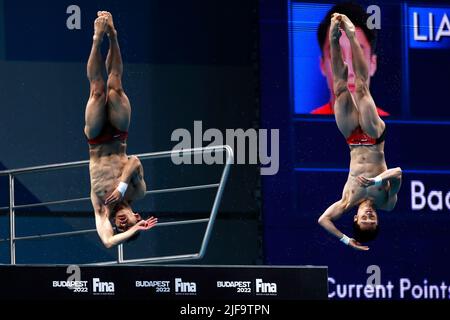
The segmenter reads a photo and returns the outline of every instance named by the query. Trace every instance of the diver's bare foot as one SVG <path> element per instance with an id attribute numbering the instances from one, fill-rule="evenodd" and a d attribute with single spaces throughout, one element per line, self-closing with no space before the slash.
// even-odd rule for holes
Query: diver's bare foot
<path id="1" fill-rule="evenodd" d="M 332 41 L 336 43 L 339 43 L 339 40 L 342 34 L 340 29 L 342 17 L 343 16 L 337 13 L 333 13 L 331 18 L 330 29 L 329 33 L 330 41 Z"/>
<path id="2" fill-rule="evenodd" d="M 115 28 L 113 18 L 111 13 L 107 11 L 98 11 L 98 13 L 97 13 L 99 17 L 103 17 L 107 18 L 107 26 L 106 33 L 109 38 L 118 36 L 117 35 L 117 32 Z"/>
<path id="3" fill-rule="evenodd" d="M 95 20 L 94 25 L 94 35 L 93 39 L 95 43 L 101 43 L 105 34 L 107 30 L 108 22 L 106 17 L 99 17 Z"/>
<path id="4" fill-rule="evenodd" d="M 341 23 L 340 25 L 342 29 L 346 34 L 349 39 L 354 37 L 355 35 L 355 26 L 347 16 L 342 14 L 341 17 Z"/>
<path id="5" fill-rule="evenodd" d="M 343 24 L 343 15 L 337 13 L 333 13 L 331 17 L 330 29 L 329 33 L 330 43 L 336 48 L 333 50 L 337 50 L 340 56 L 340 45 L 339 40 L 342 35 L 341 28 Z M 342 60 L 342 67 L 338 68 L 332 72 L 334 72 L 334 85 L 333 83 L 334 92 L 340 92 L 342 87 L 347 87 L 346 83 L 348 78 L 348 66 L 346 62 Z"/>

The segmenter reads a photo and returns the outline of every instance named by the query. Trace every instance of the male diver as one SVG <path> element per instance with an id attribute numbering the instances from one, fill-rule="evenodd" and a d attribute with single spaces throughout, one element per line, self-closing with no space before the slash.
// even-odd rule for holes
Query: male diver
<path id="1" fill-rule="evenodd" d="M 377 112 L 376 106 L 371 96 L 368 85 L 369 73 L 360 44 L 355 35 L 355 27 L 348 17 L 342 14 L 334 13 L 331 18 L 329 37 L 333 80 L 333 88 L 336 98 L 334 104 L 334 112 L 337 125 L 349 145 L 351 158 L 349 175 L 342 194 L 342 198 L 334 203 L 320 216 L 318 223 L 330 233 L 339 238 L 341 242 L 358 250 L 368 250 L 368 247 L 359 243 L 372 240 L 377 236 L 379 229 L 379 218 L 377 214 L 377 209 L 391 211 L 395 207 L 399 190 L 401 185 L 402 173 L 401 168 L 387 169 L 384 154 L 384 149 L 386 130 L 386 125 Z M 354 236 L 350 238 L 337 229 L 334 222 L 346 212 L 358 205 L 357 213 L 354 217 L 353 222 Z M 349 91 L 348 84 L 348 68 L 341 51 L 341 46 L 351 47 L 352 64 L 355 79 L 351 79 L 355 86 L 354 92 Z"/>
<path id="2" fill-rule="evenodd" d="M 147 220 L 143 220 L 138 213 L 133 212 L 131 206 L 132 201 L 145 197 L 146 187 L 142 165 L 137 157 L 127 157 L 126 149 L 131 110 L 130 102 L 123 89 L 121 80 L 123 71 L 122 59 L 112 15 L 105 11 L 98 11 L 94 26 L 94 34 L 92 47 L 87 66 L 87 74 L 90 84 L 90 96 L 86 106 L 84 131 L 88 140 L 90 157 L 91 200 L 94 209 L 97 232 L 105 247 L 109 248 L 136 236 L 141 231 L 150 229 L 157 223 L 157 219 L 152 217 Z M 103 65 L 101 50 L 101 46 L 105 33 L 109 39 L 109 50 L 106 61 L 106 70 L 108 75 L 106 86 L 102 75 Z M 112 225 L 111 219 L 115 226 L 115 231 Z"/>

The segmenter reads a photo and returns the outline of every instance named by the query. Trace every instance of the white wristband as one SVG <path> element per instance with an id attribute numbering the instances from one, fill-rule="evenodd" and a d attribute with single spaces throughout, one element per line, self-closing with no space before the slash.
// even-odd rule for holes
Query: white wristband
<path id="1" fill-rule="evenodd" d="M 117 188 L 117 189 L 121 194 L 123 198 L 128 187 L 128 184 L 124 182 L 120 182 Z"/>
<path id="2" fill-rule="evenodd" d="M 344 234 L 340 240 L 342 242 L 346 245 L 349 245 L 350 241 L 350 238 Z"/>
<path id="3" fill-rule="evenodd" d="M 382 185 L 383 181 L 381 177 L 379 176 L 378 176 L 374 178 L 374 183 L 375 181 L 374 185 L 377 187 Z"/>

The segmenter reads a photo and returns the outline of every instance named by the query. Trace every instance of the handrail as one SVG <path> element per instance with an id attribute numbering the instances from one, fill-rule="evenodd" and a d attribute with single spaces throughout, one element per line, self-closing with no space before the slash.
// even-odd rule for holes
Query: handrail
<path id="1" fill-rule="evenodd" d="M 219 146 L 210 146 L 202 148 L 195 148 L 175 150 L 158 152 L 146 153 L 134 155 L 142 160 L 149 159 L 165 158 L 166 157 L 186 153 L 194 154 L 203 153 L 207 151 L 225 150 L 233 158 L 233 151 L 230 146 L 226 145 L 221 145 Z M 79 167 L 84 166 L 89 164 L 89 160 L 82 160 L 84 161 L 69 162 L 54 164 L 38 166 L 22 168 L 7 170 L 0 171 L 0 176 L 15 175 L 25 173 L 36 172 L 49 171 L 58 169 L 62 169 Z"/>
<path id="2" fill-rule="evenodd" d="M 27 236 L 16 237 L 15 239 L 16 241 L 44 239 L 53 238 L 63 237 L 67 237 L 76 235 L 93 233 L 97 232 L 97 229 L 87 229 L 85 230 L 71 231 L 56 233 L 52 233 L 39 235 Z M 155 227 L 161 227 L 178 225 L 182 225 L 200 223 L 204 223 L 209 222 L 209 218 L 207 219 L 194 219 L 190 220 L 174 221 L 158 223 Z M 0 243 L 3 242 L 10 241 L 10 237 L 5 239 L 0 239 Z"/>
<path id="3" fill-rule="evenodd" d="M 211 213 L 208 219 L 187 220 L 181 221 L 161 223 L 160 226 L 169 225 L 177 225 L 204 222 L 208 222 L 199 253 L 194 254 L 163 257 L 157 257 L 129 260 L 124 260 L 123 245 L 118 245 L 118 258 L 116 263 L 147 262 L 156 262 L 166 261 L 174 259 L 177 260 L 189 257 L 188 259 L 199 259 L 203 257 L 211 235 L 212 229 L 218 210 L 227 178 L 229 173 L 230 166 L 233 162 L 233 151 L 230 146 L 225 145 L 196 148 L 166 151 L 140 154 L 134 155 L 143 160 L 161 158 L 165 158 L 169 156 L 185 154 L 185 153 L 194 154 L 216 151 L 225 151 L 227 156 L 224 168 L 219 183 L 202 185 L 178 187 L 147 191 L 145 195 L 150 194 L 177 192 L 213 188 L 218 188 L 213 204 Z M 15 222 L 15 209 L 31 208 L 41 206 L 76 202 L 88 200 L 89 198 L 80 198 L 21 205 L 15 205 L 14 198 L 15 189 L 14 186 L 14 180 L 15 176 L 22 174 L 38 172 L 45 172 L 54 170 L 79 167 L 88 165 L 90 160 L 61 163 L 8 170 L 0 171 L 0 176 L 9 176 L 10 201 L 9 206 L 0 209 L 9 209 L 10 221 L 10 235 L 9 239 L 0 240 L 1 241 L 10 241 L 10 261 L 12 265 L 16 265 L 16 252 L 15 247 L 16 241 L 70 236 L 92 232 L 96 229 L 74 231 L 21 237 L 16 237 Z M 109 264 L 112 262 L 105 262 Z"/>
<path id="4" fill-rule="evenodd" d="M 145 195 L 162 193 L 166 193 L 188 191 L 215 188 L 219 186 L 219 183 L 215 184 L 209 184 L 203 185 L 189 186 L 170 188 L 150 190 L 145 193 Z M 15 205 L 12 209 L 25 209 L 30 208 L 47 206 L 61 204 L 72 203 L 86 201 L 90 200 L 90 197 L 83 197 L 81 198 L 67 199 L 63 200 L 34 203 L 22 205 Z M 10 206 L 6 207 L 0 207 L 0 211 L 9 210 Z"/>

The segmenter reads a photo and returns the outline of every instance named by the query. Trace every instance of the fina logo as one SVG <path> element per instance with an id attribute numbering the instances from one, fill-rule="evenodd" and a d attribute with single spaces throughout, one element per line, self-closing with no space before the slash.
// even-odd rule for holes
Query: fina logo
<path id="1" fill-rule="evenodd" d="M 408 16 L 409 22 L 405 23 L 405 25 L 409 30 L 409 44 L 410 48 L 450 48 L 450 22 L 449 18 L 450 12 L 450 8 L 434 8 L 410 7 L 408 10 Z"/>
<path id="2" fill-rule="evenodd" d="M 183 282 L 181 278 L 176 278 L 175 281 L 175 293 L 182 294 L 196 294 L 197 291 L 195 282 Z"/>
<path id="3" fill-rule="evenodd" d="M 93 278 L 93 293 L 96 294 L 100 294 L 113 295 L 115 291 L 115 287 L 113 282 L 101 282 L 99 278 Z"/>
<path id="4" fill-rule="evenodd" d="M 277 293 L 277 284 L 275 283 L 264 283 L 262 279 L 256 279 L 256 294 L 265 295 L 276 295 Z"/>

